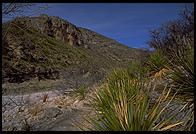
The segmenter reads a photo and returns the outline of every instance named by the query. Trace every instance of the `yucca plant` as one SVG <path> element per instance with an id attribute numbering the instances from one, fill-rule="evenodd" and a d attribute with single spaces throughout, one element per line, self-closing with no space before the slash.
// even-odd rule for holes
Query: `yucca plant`
<path id="1" fill-rule="evenodd" d="M 74 96 L 78 96 L 82 98 L 80 99 L 84 99 L 85 97 L 86 91 L 85 87 L 80 87 L 76 89 L 74 93 Z"/>
<path id="2" fill-rule="evenodd" d="M 153 75 L 158 72 L 164 68 L 166 68 L 170 63 L 170 62 L 161 50 L 156 50 L 151 54 L 150 55 L 147 62 L 146 69 L 148 71 L 149 75 Z"/>
<path id="3" fill-rule="evenodd" d="M 145 71 L 144 73 L 145 69 L 144 71 L 143 66 L 141 62 L 134 60 L 132 61 L 131 61 L 130 65 L 125 69 L 127 72 L 129 77 L 132 78 L 138 78 L 136 79 L 140 78 L 143 78 L 145 75 Z"/>
<path id="4" fill-rule="evenodd" d="M 108 83 L 105 84 L 103 88 L 96 91 L 94 96 L 91 100 L 91 105 L 94 111 L 95 115 L 92 117 L 88 116 L 85 120 L 92 126 L 90 127 L 82 123 L 75 122 L 76 126 L 83 130 L 88 130 L 111 131 L 147 131 L 166 130 L 171 128 L 182 123 L 183 122 L 179 122 L 169 125 L 167 124 L 174 115 L 164 120 L 165 121 L 157 122 L 157 121 L 162 113 L 166 108 L 175 96 L 173 96 L 164 107 L 162 103 L 166 101 L 171 89 L 166 92 L 166 88 L 164 89 L 162 94 L 157 100 L 157 101 L 151 109 L 150 105 L 151 101 L 149 98 L 149 92 L 151 88 L 151 83 L 142 82 L 136 79 L 132 79 L 125 77 L 126 78 L 115 81 L 110 82 L 111 78 L 108 79 Z M 119 71 L 115 73 L 120 73 Z"/>
<path id="5" fill-rule="evenodd" d="M 188 130 L 190 130 L 193 128 L 194 122 L 194 43 L 192 42 L 188 42 L 186 43 L 190 43 L 186 45 L 189 46 L 189 49 L 185 49 L 182 47 L 181 49 L 179 46 L 178 50 L 173 50 L 173 56 L 172 63 L 169 67 L 173 72 L 168 78 L 172 80 L 171 84 L 169 85 L 172 87 L 173 91 L 173 93 L 177 92 L 177 98 L 178 98 L 186 102 L 187 102 L 187 107 L 189 107 L 190 111 L 190 119 L 191 120 L 187 121 Z"/>
<path id="6" fill-rule="evenodd" d="M 174 89 L 178 90 L 178 94 L 186 94 L 188 96 L 193 98 L 194 92 L 194 48 L 191 49 L 185 53 L 184 54 L 178 55 L 174 53 L 174 56 L 173 61 L 176 61 L 174 62 L 179 64 L 172 64 L 171 69 L 172 67 L 173 72 L 170 78 L 173 80 L 172 84 Z"/>

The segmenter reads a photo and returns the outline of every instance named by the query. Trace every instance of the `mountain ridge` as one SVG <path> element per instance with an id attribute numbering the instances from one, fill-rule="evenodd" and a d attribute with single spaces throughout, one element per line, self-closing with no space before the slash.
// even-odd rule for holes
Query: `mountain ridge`
<path id="1" fill-rule="evenodd" d="M 65 81 L 78 81 L 79 85 L 84 85 L 93 84 L 105 77 L 109 70 L 119 67 L 125 67 L 129 65 L 132 60 L 144 60 L 148 53 L 148 52 L 138 49 L 129 47 L 119 43 L 113 39 L 111 39 L 93 31 L 85 28 L 78 27 L 71 23 L 58 17 L 52 16 L 48 17 L 47 15 L 43 14 L 38 17 L 24 17 L 16 18 L 8 22 L 2 24 L 3 41 L 2 46 L 3 50 L 2 59 L 2 76 L 3 82 L 20 83 L 35 77 L 42 79 L 58 79 L 63 78 Z M 70 79 L 68 80 L 68 75 Z"/>

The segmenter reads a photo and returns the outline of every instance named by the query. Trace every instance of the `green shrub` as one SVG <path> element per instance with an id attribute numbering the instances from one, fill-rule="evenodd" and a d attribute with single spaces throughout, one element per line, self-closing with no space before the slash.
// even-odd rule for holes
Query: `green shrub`
<path id="1" fill-rule="evenodd" d="M 170 63 L 166 56 L 165 56 L 161 50 L 157 50 L 151 54 L 150 55 L 148 59 L 146 68 L 150 76 L 151 75 L 152 75 L 158 72 L 164 68 L 168 68 L 167 67 Z"/>
<path id="2" fill-rule="evenodd" d="M 140 79 L 144 77 L 145 75 L 145 74 L 142 63 L 138 61 L 133 60 L 130 64 L 126 69 L 128 73 L 129 77 L 133 78 L 137 78 L 138 79 L 139 78 Z"/>
<path id="3" fill-rule="evenodd" d="M 172 92 L 173 94 L 177 92 L 177 94 L 176 98 L 182 100 L 187 103 L 187 107 L 189 107 L 190 111 L 190 118 L 187 122 L 186 126 L 191 130 L 192 127 L 193 129 L 194 121 L 194 77 L 194 42 L 184 39 L 184 41 L 188 47 L 184 47 L 183 45 L 176 47 L 171 48 L 171 51 L 172 59 L 168 60 L 171 64 L 167 67 L 173 72 L 170 75 L 166 76 L 169 81 L 170 81 L 169 84 L 172 89 Z"/>
<path id="4" fill-rule="evenodd" d="M 114 99 L 118 96 L 119 92 L 115 92 L 122 88 L 125 88 L 125 92 L 129 95 L 131 96 L 138 90 L 140 90 L 137 88 L 141 88 L 138 85 L 138 84 L 140 81 L 144 81 L 145 77 L 143 72 L 141 63 L 136 61 L 132 61 L 128 68 L 121 68 L 113 70 L 109 75 L 107 80 L 106 83 L 107 83 L 111 93 L 112 93 L 113 99 Z M 136 84 L 134 85 L 130 85 L 134 83 Z"/>
<path id="5" fill-rule="evenodd" d="M 172 87 L 173 91 L 173 92 L 177 92 L 178 98 L 179 98 L 190 103 L 191 106 L 194 102 L 194 44 L 193 42 L 187 46 L 191 46 L 186 52 L 183 48 L 178 50 L 179 51 L 173 50 L 176 51 L 173 55 L 172 63 L 170 67 L 171 70 L 172 68 L 173 73 L 167 78 L 170 79 L 171 79 L 170 86 Z"/>
<path id="6" fill-rule="evenodd" d="M 172 84 L 173 84 L 176 90 L 180 89 L 179 90 L 178 92 L 183 94 L 187 94 L 193 97 L 194 93 L 194 49 L 192 48 L 184 54 L 180 55 L 174 55 L 174 59 L 173 60 L 179 64 L 172 64 L 172 68 L 173 72 L 171 76 L 172 81 L 173 80 Z"/>
<path id="7" fill-rule="evenodd" d="M 82 100 L 83 99 L 85 98 L 86 91 L 85 87 L 80 87 L 75 90 L 76 96 L 80 96 Z"/>
<path id="8" fill-rule="evenodd" d="M 111 131 L 133 131 L 162 130 L 166 130 L 177 125 L 183 122 L 179 122 L 171 125 L 165 126 L 172 117 L 172 116 L 165 120 L 155 125 L 155 123 L 159 118 L 161 114 L 172 100 L 173 96 L 165 106 L 161 108 L 161 106 L 168 96 L 171 90 L 170 89 L 167 93 L 164 89 L 162 94 L 152 108 L 149 107 L 150 101 L 149 96 L 149 92 L 151 88 L 149 83 L 142 82 L 138 79 L 133 79 L 129 77 L 127 71 L 123 70 L 119 70 L 114 72 L 108 79 L 108 82 L 101 89 L 97 90 L 94 96 L 91 100 L 91 105 L 95 113 L 94 117 L 88 116 L 85 120 L 90 123 L 91 127 L 84 125 L 86 124 L 81 124 L 77 125 L 80 129 L 84 130 L 80 125 L 84 126 L 87 130 Z"/>

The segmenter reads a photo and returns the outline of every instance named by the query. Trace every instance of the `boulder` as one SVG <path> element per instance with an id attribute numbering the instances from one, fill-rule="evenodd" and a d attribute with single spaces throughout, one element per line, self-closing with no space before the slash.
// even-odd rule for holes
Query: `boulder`
<path id="1" fill-rule="evenodd" d="M 47 118 L 54 118 L 58 116 L 58 115 L 62 113 L 60 109 L 55 107 L 50 108 L 46 109 L 45 114 Z"/>

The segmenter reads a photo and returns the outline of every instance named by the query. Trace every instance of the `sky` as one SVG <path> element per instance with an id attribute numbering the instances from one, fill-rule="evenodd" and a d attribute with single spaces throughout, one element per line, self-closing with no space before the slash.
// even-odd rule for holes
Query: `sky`
<path id="1" fill-rule="evenodd" d="M 149 31 L 157 28 L 161 26 L 161 24 L 165 23 L 171 20 L 177 19 L 179 12 L 184 9 L 185 3 L 48 3 L 48 10 L 41 10 L 40 14 L 44 13 L 50 16 L 57 16 L 61 18 L 70 22 L 78 27 L 83 27 L 101 34 L 107 37 L 114 39 L 122 44 L 126 45 L 130 47 L 139 48 L 149 48 L 146 42 L 150 40 L 150 35 Z M 42 6 L 47 4 L 37 4 L 42 7 Z M 38 14 L 31 16 L 39 16 Z"/>

